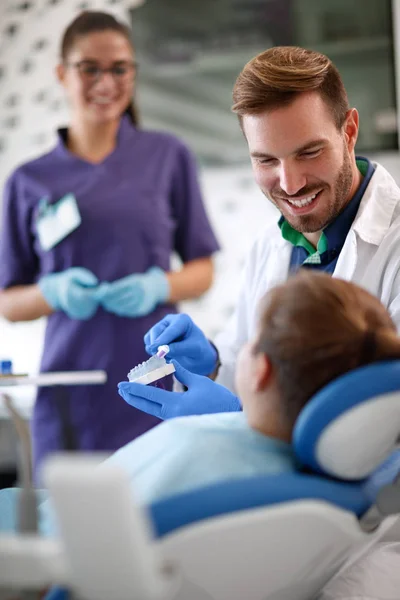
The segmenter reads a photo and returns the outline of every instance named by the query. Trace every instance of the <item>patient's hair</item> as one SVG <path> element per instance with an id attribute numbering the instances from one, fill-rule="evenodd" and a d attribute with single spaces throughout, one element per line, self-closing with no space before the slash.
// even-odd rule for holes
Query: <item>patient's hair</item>
<path id="1" fill-rule="evenodd" d="M 245 115 L 257 114 L 267 110 L 271 111 L 291 104 L 302 92 L 318 92 L 331 111 L 336 126 L 339 130 L 344 123 L 349 106 L 347 93 L 338 70 L 328 57 L 315 51 L 293 46 L 277 46 L 262 52 L 247 63 L 237 78 L 233 91 L 233 102 L 232 111 L 238 115 L 240 120 Z"/>
<path id="2" fill-rule="evenodd" d="M 394 324 L 386 309 L 377 298 L 355 284 L 332 277 L 326 274 L 303 270 L 285 283 L 274 288 L 266 295 L 262 308 L 258 340 L 254 351 L 267 354 L 273 366 L 283 401 L 282 415 L 291 427 L 303 407 L 314 394 L 333 379 L 353 369 L 377 361 L 388 359 L 400 359 L 400 341 Z"/>

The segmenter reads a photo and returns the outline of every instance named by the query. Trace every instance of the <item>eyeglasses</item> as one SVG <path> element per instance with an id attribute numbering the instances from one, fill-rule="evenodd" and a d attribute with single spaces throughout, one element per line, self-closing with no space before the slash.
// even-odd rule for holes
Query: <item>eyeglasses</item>
<path id="1" fill-rule="evenodd" d="M 69 63 L 66 65 L 75 68 L 76 68 L 83 82 L 88 85 L 92 85 L 101 79 L 102 75 L 109 72 L 112 76 L 114 81 L 120 85 L 124 85 L 132 82 L 138 67 L 138 63 L 131 61 L 122 61 L 114 64 L 108 68 L 102 68 L 97 64 L 86 60 L 74 63 Z"/>

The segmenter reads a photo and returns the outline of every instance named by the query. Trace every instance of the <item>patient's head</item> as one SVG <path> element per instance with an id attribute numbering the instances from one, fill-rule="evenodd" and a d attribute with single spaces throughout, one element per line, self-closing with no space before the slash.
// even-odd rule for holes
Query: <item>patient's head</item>
<path id="1" fill-rule="evenodd" d="M 265 434 L 289 440 L 297 417 L 303 407 L 315 393 L 333 379 L 350 370 L 375 361 L 400 357 L 400 339 L 397 335 L 395 326 L 387 311 L 378 299 L 354 284 L 319 273 L 304 270 L 269 292 L 262 301 L 257 336 L 242 349 L 237 366 L 236 378 L 237 388 L 250 425 Z"/>

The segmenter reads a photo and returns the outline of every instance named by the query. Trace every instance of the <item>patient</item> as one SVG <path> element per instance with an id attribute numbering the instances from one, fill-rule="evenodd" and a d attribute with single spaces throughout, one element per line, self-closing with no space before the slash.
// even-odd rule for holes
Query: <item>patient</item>
<path id="1" fill-rule="evenodd" d="M 320 273 L 304 271 L 268 293 L 259 309 L 259 324 L 254 339 L 241 350 L 236 371 L 236 385 L 244 412 L 238 412 L 182 417 L 166 421 L 119 450 L 107 461 L 121 465 L 128 471 L 137 497 L 147 503 L 198 487 L 226 480 L 292 471 L 297 468 L 291 446 L 291 436 L 296 419 L 303 407 L 316 392 L 336 377 L 360 366 L 383 359 L 400 358 L 400 340 L 390 316 L 379 300 L 354 284 Z M 176 363 L 178 379 L 188 387 L 187 395 L 200 381 L 204 388 L 204 378 L 188 372 Z M 207 393 L 215 393 L 215 383 L 207 379 Z M 171 392 L 171 403 L 175 395 Z"/>

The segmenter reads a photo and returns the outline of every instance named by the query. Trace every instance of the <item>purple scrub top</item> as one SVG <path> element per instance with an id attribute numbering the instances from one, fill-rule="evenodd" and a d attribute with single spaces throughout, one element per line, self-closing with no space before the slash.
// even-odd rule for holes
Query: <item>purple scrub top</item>
<path id="1" fill-rule="evenodd" d="M 3 211 L 3 225 L 0 243 L 0 288 L 35 283 L 41 276 L 76 266 L 87 267 L 102 281 L 113 281 L 132 273 L 143 273 L 154 264 L 169 271 L 171 253 L 175 250 L 184 262 L 209 256 L 219 248 L 205 211 L 199 187 L 194 159 L 183 143 L 170 134 L 137 130 L 126 116 L 121 119 L 116 148 L 102 163 L 93 165 L 69 152 L 65 144 L 66 131 L 61 129 L 59 142 L 51 152 L 19 167 L 11 176 L 6 184 Z M 152 325 L 169 313 L 177 311 L 172 304 L 159 305 L 149 316 L 137 318 L 118 317 L 99 308 L 94 317 L 86 321 L 72 320 L 62 312 L 54 312 L 48 319 L 40 371 L 105 369 L 108 380 L 105 385 L 38 389 L 32 425 L 35 466 L 50 452 L 67 447 L 88 450 L 113 451 L 157 424 L 159 420 L 128 405 L 117 395 L 117 383 L 125 379 L 130 368 L 148 358 L 144 349 L 143 336 Z M 81 225 L 49 251 L 43 251 L 39 243 L 36 226 L 39 201 L 43 198 L 55 202 L 68 193 L 75 195 L 82 219 Z"/>

